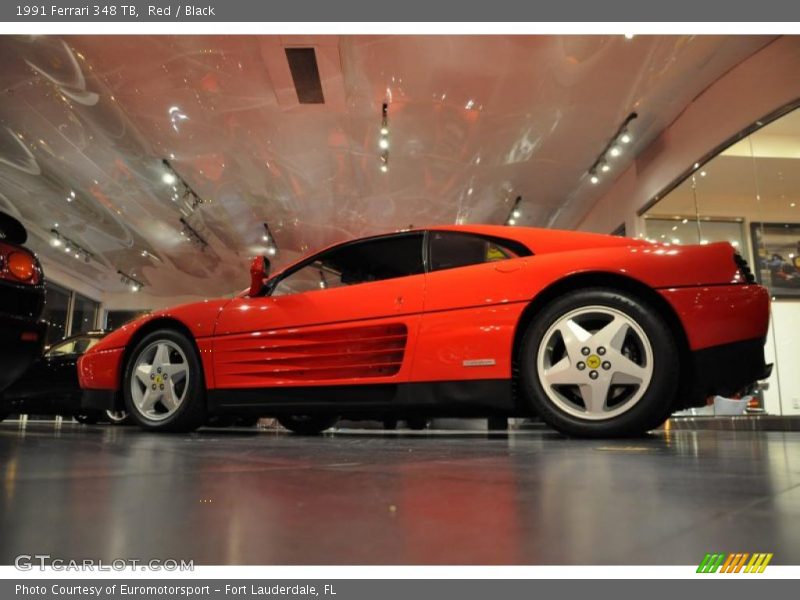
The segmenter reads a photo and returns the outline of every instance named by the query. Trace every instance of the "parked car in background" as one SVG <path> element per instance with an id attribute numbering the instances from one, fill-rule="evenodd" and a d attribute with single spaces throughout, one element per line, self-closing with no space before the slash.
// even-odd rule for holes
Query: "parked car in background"
<path id="1" fill-rule="evenodd" d="M 213 300 L 157 311 L 121 327 L 93 347 L 78 363 L 85 407 L 126 410 L 139 425 L 150 430 L 189 431 L 206 423 L 209 415 L 238 414 L 276 417 L 282 425 L 298 433 L 316 433 L 330 427 L 338 418 L 382 420 L 456 416 L 487 417 L 536 415 L 565 434 L 594 437 L 641 434 L 659 426 L 675 410 L 704 404 L 708 395 L 733 393 L 770 374 L 764 356 L 770 302 L 767 290 L 757 285 L 745 260 L 727 243 L 679 247 L 614 236 L 520 227 L 464 225 L 405 231 L 344 242 L 306 257 L 273 275 L 262 256 L 251 263 L 251 287 L 234 298 Z"/>
<path id="2" fill-rule="evenodd" d="M 89 424 L 104 420 L 114 423 L 124 423 L 127 415 L 120 411 L 87 411 L 81 409 L 81 391 L 79 385 L 77 371 L 77 362 L 80 356 L 97 343 L 107 334 L 103 331 L 91 331 L 67 338 L 46 349 L 43 355 L 36 359 L 18 379 L 0 394 L 0 413 L 9 414 L 50 415 L 60 415 L 68 418 L 73 417 L 80 422 Z"/>
<path id="3" fill-rule="evenodd" d="M 27 231 L 18 220 L 5 213 L 0 212 L 0 392 L 12 384 L 41 352 L 45 340 L 46 325 L 40 318 L 44 305 L 44 278 L 41 266 L 36 256 L 23 246 L 27 240 Z"/>

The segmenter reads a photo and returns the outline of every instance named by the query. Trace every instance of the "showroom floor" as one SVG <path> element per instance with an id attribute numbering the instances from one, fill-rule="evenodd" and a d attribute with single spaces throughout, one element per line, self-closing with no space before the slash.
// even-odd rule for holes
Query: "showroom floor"
<path id="1" fill-rule="evenodd" d="M 774 563 L 800 563 L 800 432 L 673 431 L 635 440 L 597 441 L 568 440 L 546 429 L 501 434 L 442 432 L 400 433 L 349 431 L 308 439 L 266 430 L 204 430 L 192 435 L 152 435 L 133 428 L 28 422 L 24 427 L 15 421 L 0 423 L 0 459 L 4 488 L 0 501 L 0 563 L 9 564 L 17 553 L 47 553 L 60 558 L 193 558 L 197 564 L 464 563 L 559 564 L 697 564 L 708 551 L 774 552 Z"/>

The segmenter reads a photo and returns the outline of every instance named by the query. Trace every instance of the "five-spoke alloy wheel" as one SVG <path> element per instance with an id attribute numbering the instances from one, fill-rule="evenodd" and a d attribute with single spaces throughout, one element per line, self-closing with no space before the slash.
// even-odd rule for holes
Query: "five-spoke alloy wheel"
<path id="1" fill-rule="evenodd" d="M 535 411 L 548 423 L 566 434 L 593 437 L 641 434 L 658 425 L 668 416 L 675 397 L 678 368 L 676 345 L 668 326 L 652 306 L 629 293 L 603 288 L 591 288 L 563 296 L 547 305 L 528 327 L 520 356 L 520 381 L 522 390 Z"/>
<path id="2" fill-rule="evenodd" d="M 191 431 L 205 422 L 205 400 L 203 376 L 196 350 L 191 342 L 182 334 L 173 330 L 158 330 L 144 337 L 131 352 L 127 364 L 123 388 L 126 408 L 132 419 L 144 428 L 171 431 Z"/>

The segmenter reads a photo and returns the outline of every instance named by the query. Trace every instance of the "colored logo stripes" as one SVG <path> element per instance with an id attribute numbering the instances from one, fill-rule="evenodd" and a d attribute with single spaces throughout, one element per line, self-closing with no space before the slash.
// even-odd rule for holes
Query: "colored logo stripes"
<path id="1" fill-rule="evenodd" d="M 773 553 L 732 553 L 728 554 L 722 553 L 707 553 L 697 569 L 696 573 L 737 573 L 741 572 L 746 573 L 763 573 L 773 556 Z"/>

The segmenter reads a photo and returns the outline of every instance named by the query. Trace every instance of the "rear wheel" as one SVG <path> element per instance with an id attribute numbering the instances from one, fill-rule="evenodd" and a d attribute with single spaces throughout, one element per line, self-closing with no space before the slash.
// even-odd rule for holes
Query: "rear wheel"
<path id="1" fill-rule="evenodd" d="M 338 421 L 338 417 L 332 416 L 296 415 L 278 417 L 278 422 L 285 428 L 296 434 L 309 436 L 318 434 L 333 426 Z"/>
<path id="2" fill-rule="evenodd" d="M 677 348 L 671 331 L 655 309 L 630 293 L 604 288 L 591 288 L 564 296 L 547 305 L 529 326 L 523 341 L 520 357 L 520 376 L 521 390 L 533 409 L 550 425 L 566 434 L 589 437 L 615 437 L 641 434 L 661 424 L 668 416 L 673 406 L 677 387 L 679 365 Z"/>
<path id="3" fill-rule="evenodd" d="M 203 376 L 199 358 L 192 342 L 184 335 L 174 330 L 165 329 L 155 331 L 147 335 L 133 348 L 126 366 L 123 383 L 126 410 L 134 421 L 146 430 L 181 432 L 191 431 L 202 425 L 206 419 L 205 392 Z"/>

